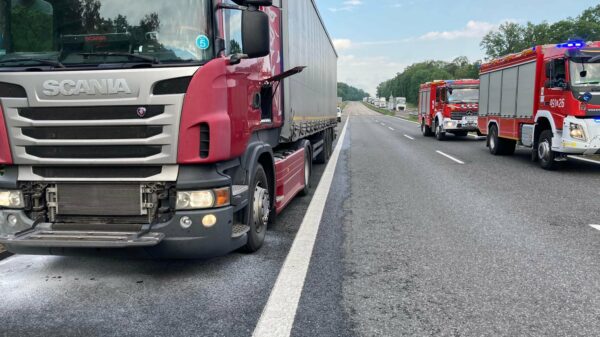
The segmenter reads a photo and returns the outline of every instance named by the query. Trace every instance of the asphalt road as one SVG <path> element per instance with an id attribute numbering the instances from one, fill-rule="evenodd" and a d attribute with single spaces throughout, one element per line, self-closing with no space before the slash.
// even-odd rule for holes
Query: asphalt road
<path id="1" fill-rule="evenodd" d="M 417 124 L 396 118 L 379 115 L 358 103 L 349 104 L 344 114 L 351 116 L 293 324 L 291 336 L 596 336 L 600 330 L 600 232 L 589 225 L 600 224 L 600 166 L 575 162 L 556 172 L 544 171 L 529 161 L 527 152 L 521 149 L 512 157 L 491 157 L 483 141 L 473 137 L 451 138 L 444 142 L 422 137 Z M 255 255 L 234 254 L 209 261 L 147 261 L 81 257 L 42 257 L 14 256 L 0 262 L 0 336 L 113 336 L 169 335 L 174 336 L 251 336 L 312 197 L 297 198 L 272 227 L 265 247 Z M 318 167 L 313 186 L 318 182 L 324 167 Z"/>

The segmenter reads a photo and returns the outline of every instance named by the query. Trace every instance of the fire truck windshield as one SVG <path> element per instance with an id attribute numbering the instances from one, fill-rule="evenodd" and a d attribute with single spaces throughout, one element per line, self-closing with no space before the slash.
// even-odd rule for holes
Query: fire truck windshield
<path id="1" fill-rule="evenodd" d="M 479 100 L 479 90 L 475 88 L 455 88 L 449 91 L 448 99 L 448 103 L 477 103 Z"/>
<path id="2" fill-rule="evenodd" d="M 578 62 L 572 60 L 570 63 L 570 70 L 571 86 L 585 86 L 592 85 L 597 86 L 600 82 L 600 63 L 596 63 Z"/>
<path id="3" fill-rule="evenodd" d="M 0 68 L 29 67 L 33 66 L 66 67 L 98 67 L 107 68 L 122 67 L 126 64 L 136 64 L 143 63 L 169 65 L 200 63 L 211 59 L 214 55 L 212 47 L 211 0 L 156 0 L 134 1 L 112 0 L 0 0 Z"/>

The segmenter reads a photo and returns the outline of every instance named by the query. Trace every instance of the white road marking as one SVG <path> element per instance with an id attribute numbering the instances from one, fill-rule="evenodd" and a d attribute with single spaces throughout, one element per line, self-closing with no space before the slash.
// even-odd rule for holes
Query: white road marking
<path id="1" fill-rule="evenodd" d="M 599 164 L 600 164 L 600 161 L 594 160 L 592 159 L 569 155 L 568 158 L 573 159 L 590 163 Z"/>
<path id="2" fill-rule="evenodd" d="M 464 162 L 456 158 L 441 151 L 435 151 L 439 154 L 447 158 L 452 160 L 457 163 L 462 165 L 466 164 Z"/>
<path id="3" fill-rule="evenodd" d="M 405 135 L 403 136 L 411 140 L 415 140 L 416 139 L 408 135 Z"/>
<path id="4" fill-rule="evenodd" d="M 594 224 L 590 224 L 591 227 L 595 229 L 600 231 L 600 225 Z"/>
<path id="5" fill-rule="evenodd" d="M 394 116 L 396 117 L 392 117 L 392 118 L 396 118 L 396 119 L 410 123 L 411 123 L 419 125 L 421 124 L 418 122 L 413 121 L 400 117 Z"/>
<path id="6" fill-rule="evenodd" d="M 391 127 L 387 127 L 392 131 L 395 131 L 395 129 Z"/>
<path id="7" fill-rule="evenodd" d="M 383 126 L 387 125 L 384 123 L 383 123 L 379 123 Z"/>
<path id="8" fill-rule="evenodd" d="M 304 217 L 292 246 L 288 254 L 259 320 L 253 333 L 253 337 L 283 337 L 290 336 L 309 266 L 316 238 L 331 186 L 348 125 L 348 118 L 340 135 L 338 142 Z"/>

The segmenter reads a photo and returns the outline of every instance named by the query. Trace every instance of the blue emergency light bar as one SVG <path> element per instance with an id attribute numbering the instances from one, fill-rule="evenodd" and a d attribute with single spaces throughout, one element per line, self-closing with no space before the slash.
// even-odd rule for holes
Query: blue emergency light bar
<path id="1" fill-rule="evenodd" d="M 565 43 L 559 44 L 557 44 L 557 48 L 564 48 L 568 49 L 575 48 L 582 48 L 586 46 L 586 42 L 581 40 L 572 40 L 574 41 L 569 41 Z"/>

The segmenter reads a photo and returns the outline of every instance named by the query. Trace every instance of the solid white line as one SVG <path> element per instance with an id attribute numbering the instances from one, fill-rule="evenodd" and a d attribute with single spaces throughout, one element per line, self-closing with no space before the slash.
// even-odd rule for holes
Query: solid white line
<path id="1" fill-rule="evenodd" d="M 452 160 L 457 163 L 462 165 L 466 164 L 464 162 L 456 158 L 441 151 L 435 151 L 439 154 L 447 158 Z"/>
<path id="2" fill-rule="evenodd" d="M 594 224 L 590 224 L 591 227 L 597 230 L 600 230 L 600 225 Z"/>
<path id="3" fill-rule="evenodd" d="M 405 135 L 403 136 L 411 140 L 415 140 L 416 139 L 408 135 Z"/>
<path id="4" fill-rule="evenodd" d="M 273 288 L 268 301 L 254 330 L 253 337 L 283 337 L 290 336 L 299 302 L 302 293 L 316 238 L 337 165 L 348 124 L 348 118 L 339 138 L 338 142 L 319 184 L 310 203 L 298 232 Z"/>
<path id="5" fill-rule="evenodd" d="M 387 127 L 392 131 L 395 131 L 395 129 L 391 127 Z"/>
<path id="6" fill-rule="evenodd" d="M 403 121 L 410 123 L 411 123 L 415 124 L 420 125 L 420 123 L 413 121 L 400 117 L 394 116 L 395 117 L 389 116 L 392 118 L 393 118 Z"/>
<path id="7" fill-rule="evenodd" d="M 600 164 L 600 161 L 595 160 L 591 159 L 585 158 L 569 155 L 568 158 L 573 159 L 590 163 L 599 164 Z"/>

